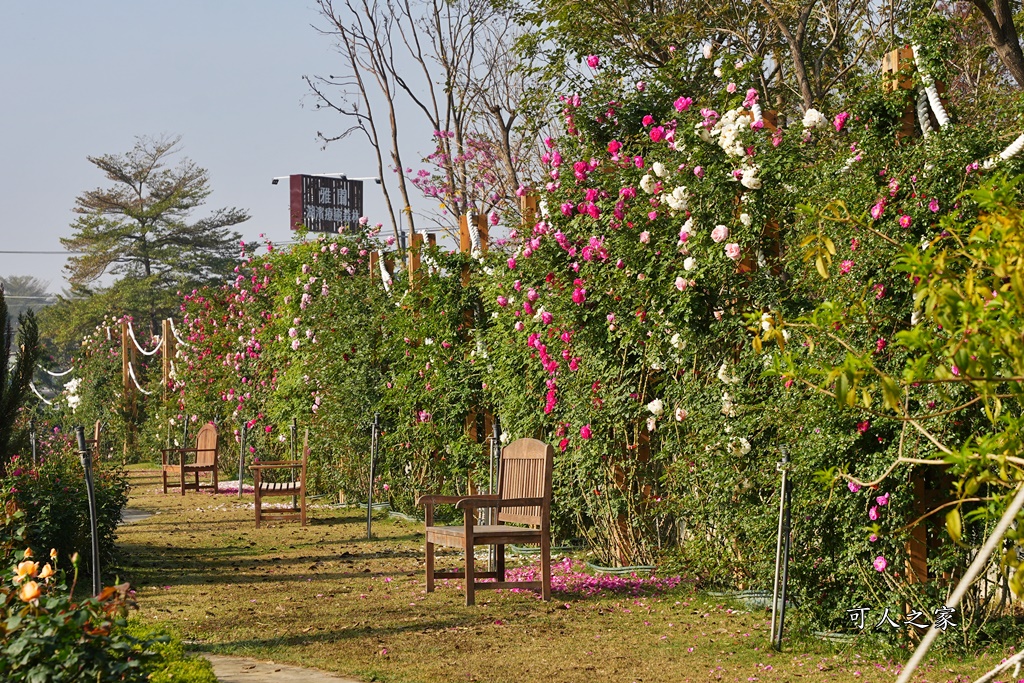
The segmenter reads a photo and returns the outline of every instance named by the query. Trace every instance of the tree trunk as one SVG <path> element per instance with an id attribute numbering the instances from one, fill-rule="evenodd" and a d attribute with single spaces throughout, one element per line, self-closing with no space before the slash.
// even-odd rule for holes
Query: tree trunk
<path id="1" fill-rule="evenodd" d="M 979 11 L 989 31 L 989 43 L 992 47 L 1001 61 L 1011 74 L 1020 87 L 1024 87 L 1024 55 L 1021 48 L 1017 31 L 1013 19 L 1013 12 L 1010 6 L 1009 0 L 995 0 L 991 6 L 986 0 L 971 0 Z"/>

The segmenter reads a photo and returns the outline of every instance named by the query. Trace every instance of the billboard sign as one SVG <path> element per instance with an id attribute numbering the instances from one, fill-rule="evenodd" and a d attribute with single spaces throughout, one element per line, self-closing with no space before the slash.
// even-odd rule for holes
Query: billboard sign
<path id="1" fill-rule="evenodd" d="M 304 225 L 308 231 L 335 233 L 346 229 L 355 230 L 358 226 L 358 220 L 363 214 L 363 185 L 362 181 L 324 176 L 292 175 L 289 177 L 290 187 L 290 229 L 295 230 Z"/>

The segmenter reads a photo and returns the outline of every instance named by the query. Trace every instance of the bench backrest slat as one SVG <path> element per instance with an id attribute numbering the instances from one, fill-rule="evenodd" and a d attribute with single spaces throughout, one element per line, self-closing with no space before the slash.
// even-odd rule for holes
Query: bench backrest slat
<path id="1" fill-rule="evenodd" d="M 197 438 L 197 447 L 198 451 L 197 455 L 196 464 L 200 466 L 213 466 L 216 462 L 218 443 L 218 436 L 217 427 L 212 423 L 206 423 L 199 431 Z"/>
<path id="2" fill-rule="evenodd" d="M 542 498 L 544 504 L 535 506 L 501 507 L 498 514 L 498 522 L 525 524 L 540 527 L 548 517 L 551 495 L 553 460 L 553 450 L 550 445 L 535 439 L 520 439 L 506 446 L 502 452 L 500 465 L 498 494 L 501 499 Z"/>

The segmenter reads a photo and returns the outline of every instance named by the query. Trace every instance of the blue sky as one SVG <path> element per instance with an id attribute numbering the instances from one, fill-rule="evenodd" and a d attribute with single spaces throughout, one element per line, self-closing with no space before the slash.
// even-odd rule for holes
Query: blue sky
<path id="1" fill-rule="evenodd" d="M 344 124 L 337 115 L 316 111 L 301 76 L 337 72 L 339 63 L 329 39 L 311 28 L 320 21 L 314 5 L 304 0 L 179 0 L 159 3 L 152 0 L 17 2 L 0 2 L 0 203 L 0 250 L 60 250 L 59 237 L 69 235 L 75 195 L 106 182 L 85 156 L 129 151 L 137 135 L 181 134 L 184 154 L 210 171 L 212 191 L 207 207 L 235 206 L 249 210 L 253 218 L 239 228 L 248 240 L 263 232 L 275 240 L 289 239 L 287 183 L 272 187 L 270 177 L 292 173 L 346 172 L 351 176 L 376 176 L 376 164 L 365 141 L 337 142 L 322 151 L 316 131 L 335 132 Z M 63 255 L 0 255 L 0 275 L 34 275 L 50 282 L 51 292 L 63 288 Z M 375 220 L 385 220 L 378 188 L 366 183 L 366 213 Z M 405 153 L 411 161 L 424 156 L 413 142 Z"/>

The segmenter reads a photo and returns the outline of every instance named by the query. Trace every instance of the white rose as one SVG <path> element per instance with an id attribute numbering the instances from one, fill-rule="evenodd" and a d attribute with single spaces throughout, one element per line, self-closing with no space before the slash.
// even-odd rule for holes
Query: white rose
<path id="1" fill-rule="evenodd" d="M 752 220 L 750 215 L 744 212 L 740 214 L 740 221 L 743 226 L 748 227 L 752 224 Z"/>
<path id="2" fill-rule="evenodd" d="M 648 194 L 652 194 L 654 191 L 655 181 L 653 177 L 649 174 L 645 174 L 641 179 L 640 184 L 641 189 Z"/>
<path id="3" fill-rule="evenodd" d="M 717 66 L 714 70 L 714 74 L 717 78 L 721 78 L 723 74 L 722 68 L 718 67 Z"/>
<path id="4" fill-rule="evenodd" d="M 805 112 L 802 123 L 804 128 L 809 129 L 825 128 L 828 124 L 827 120 L 821 112 L 813 108 L 810 108 Z"/>
<path id="5" fill-rule="evenodd" d="M 675 419 L 680 422 L 684 420 L 688 417 L 688 412 L 684 409 L 680 407 L 675 409 Z"/>
<path id="6" fill-rule="evenodd" d="M 655 175 L 659 177 L 664 177 L 667 175 L 667 171 L 664 165 L 660 162 L 653 162 L 652 169 Z"/>
<path id="7" fill-rule="evenodd" d="M 754 190 L 761 189 L 762 185 L 761 179 L 755 176 L 744 174 L 740 182 L 746 188 Z"/>
<path id="8" fill-rule="evenodd" d="M 703 57 L 706 59 L 711 59 L 713 54 L 713 45 L 709 43 L 704 45 L 703 50 Z"/>
<path id="9" fill-rule="evenodd" d="M 684 270 L 689 271 L 693 269 L 695 265 L 695 261 L 693 257 L 687 257 L 683 263 Z"/>
<path id="10" fill-rule="evenodd" d="M 664 412 L 664 406 L 663 402 L 659 399 L 655 399 L 647 405 L 648 410 L 655 416 L 661 416 Z"/>

